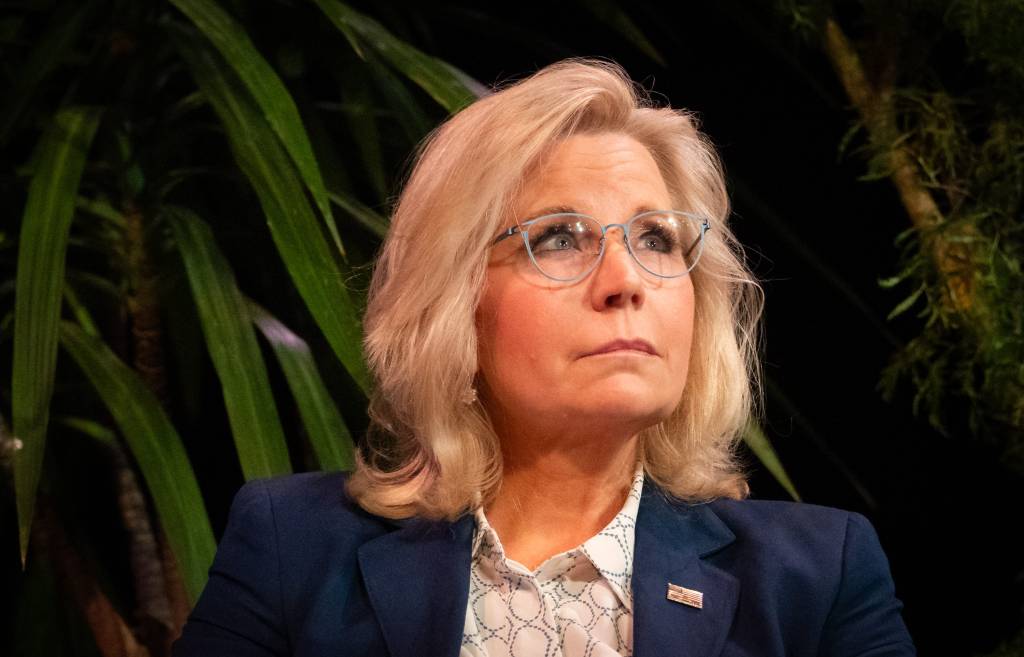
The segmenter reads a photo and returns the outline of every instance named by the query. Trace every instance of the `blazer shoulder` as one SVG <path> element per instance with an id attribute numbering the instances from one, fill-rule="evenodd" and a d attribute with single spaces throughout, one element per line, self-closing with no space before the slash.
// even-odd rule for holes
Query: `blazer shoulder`
<path id="1" fill-rule="evenodd" d="M 783 528 L 788 527 L 798 528 L 809 523 L 819 526 L 823 525 L 827 528 L 843 530 L 850 516 L 860 514 L 832 507 L 802 502 L 752 499 L 737 500 L 731 499 L 717 499 L 708 504 L 723 518 L 727 517 L 736 523 Z"/>
<path id="2" fill-rule="evenodd" d="M 869 521 L 860 514 L 831 507 L 799 502 L 759 500 L 729 500 L 721 499 L 710 503 L 710 507 L 735 535 L 737 547 L 769 558 L 779 564 L 804 567 L 814 563 L 827 571 L 837 574 L 843 557 L 843 550 L 852 525 L 856 529 L 867 528 L 873 534 Z"/>
<path id="3" fill-rule="evenodd" d="M 362 544 L 388 531 L 387 522 L 362 510 L 345 492 L 346 473 L 311 472 L 250 480 L 234 496 L 223 533 L 205 587 L 173 652 L 176 657 L 208 655 L 291 655 L 295 637 L 301 637 L 308 618 L 322 608 L 323 599 L 339 605 L 357 588 L 343 583 L 355 581 L 357 551 Z M 325 614 L 338 610 L 331 605 Z"/>
<path id="4" fill-rule="evenodd" d="M 251 480 L 243 485 L 236 495 L 236 501 L 245 500 L 268 506 L 278 531 L 294 530 L 298 527 L 343 527 L 368 530 L 372 533 L 378 533 L 389 526 L 387 520 L 363 510 L 346 492 L 347 472 L 322 472 L 318 471 L 275 476 Z"/>
<path id="5" fill-rule="evenodd" d="M 901 616 L 902 602 L 897 598 L 887 558 L 872 523 L 862 514 L 830 507 L 789 501 L 723 500 L 708 503 L 710 507 L 735 536 L 733 546 L 714 555 L 717 564 L 744 580 L 748 595 L 770 601 L 764 603 L 779 611 L 779 622 L 795 632 L 805 631 L 811 617 L 821 623 L 819 654 L 853 655 L 858 654 L 905 656 L 914 654 L 914 647 Z"/>

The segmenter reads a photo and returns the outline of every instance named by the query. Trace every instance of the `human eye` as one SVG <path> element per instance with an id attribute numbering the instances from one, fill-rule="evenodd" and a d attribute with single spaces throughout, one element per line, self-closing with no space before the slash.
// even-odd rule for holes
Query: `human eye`
<path id="1" fill-rule="evenodd" d="M 679 242 L 677 236 L 665 226 L 658 224 L 652 224 L 643 226 L 636 240 L 636 246 L 644 250 L 653 251 L 663 253 L 670 253 L 677 248 Z"/>
<path id="2" fill-rule="evenodd" d="M 531 239 L 530 246 L 534 254 L 550 253 L 579 250 L 578 238 L 568 224 L 556 224 L 542 227 L 537 236 Z"/>

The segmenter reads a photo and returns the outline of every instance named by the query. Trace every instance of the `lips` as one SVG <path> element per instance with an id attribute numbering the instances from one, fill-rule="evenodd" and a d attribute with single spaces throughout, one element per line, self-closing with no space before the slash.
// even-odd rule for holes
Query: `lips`
<path id="1" fill-rule="evenodd" d="M 606 343 L 591 351 L 584 353 L 582 357 L 592 356 L 620 351 L 631 351 L 645 353 L 651 355 L 659 355 L 654 348 L 649 342 L 639 339 L 628 340 L 622 339 L 618 339 Z"/>

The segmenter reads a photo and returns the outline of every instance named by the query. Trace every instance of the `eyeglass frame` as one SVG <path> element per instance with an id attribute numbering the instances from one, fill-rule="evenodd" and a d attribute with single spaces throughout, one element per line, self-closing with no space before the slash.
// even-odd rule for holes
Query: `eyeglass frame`
<path id="1" fill-rule="evenodd" d="M 526 250 L 536 270 L 548 279 L 560 282 L 571 283 L 581 280 L 594 271 L 601 260 L 605 251 L 605 239 L 609 229 L 617 227 L 622 228 L 624 245 L 634 262 L 651 275 L 666 279 L 677 278 L 688 275 L 696 265 L 703 251 L 705 233 L 711 229 L 710 219 L 705 216 L 679 210 L 650 210 L 639 213 L 623 223 L 612 223 L 604 225 L 596 218 L 582 213 L 570 212 L 549 213 L 509 227 L 494 238 L 491 243 L 492 248 L 504 240 L 518 233 L 522 236 Z M 553 277 L 544 271 L 534 257 L 533 250 L 529 243 L 529 226 L 537 222 L 555 216 L 581 217 L 592 220 L 601 227 L 600 250 L 593 262 L 588 268 L 574 278 L 566 279 Z M 667 214 L 682 215 L 690 219 L 700 221 L 700 238 L 694 243 L 700 245 L 700 253 L 694 262 L 683 274 L 665 275 L 654 272 L 647 268 L 634 253 L 629 241 L 630 226 L 636 219 L 653 214 Z M 686 254 L 693 250 L 692 245 Z"/>

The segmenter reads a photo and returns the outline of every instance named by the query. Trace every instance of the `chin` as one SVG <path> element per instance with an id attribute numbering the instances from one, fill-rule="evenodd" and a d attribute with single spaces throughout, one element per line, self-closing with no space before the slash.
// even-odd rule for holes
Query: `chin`
<path id="1" fill-rule="evenodd" d="M 648 386 L 617 386 L 608 388 L 588 398 L 588 406 L 577 410 L 579 414 L 599 417 L 608 420 L 640 425 L 645 428 L 658 423 L 670 416 L 678 404 L 679 396 L 666 395 L 666 389 Z"/>

